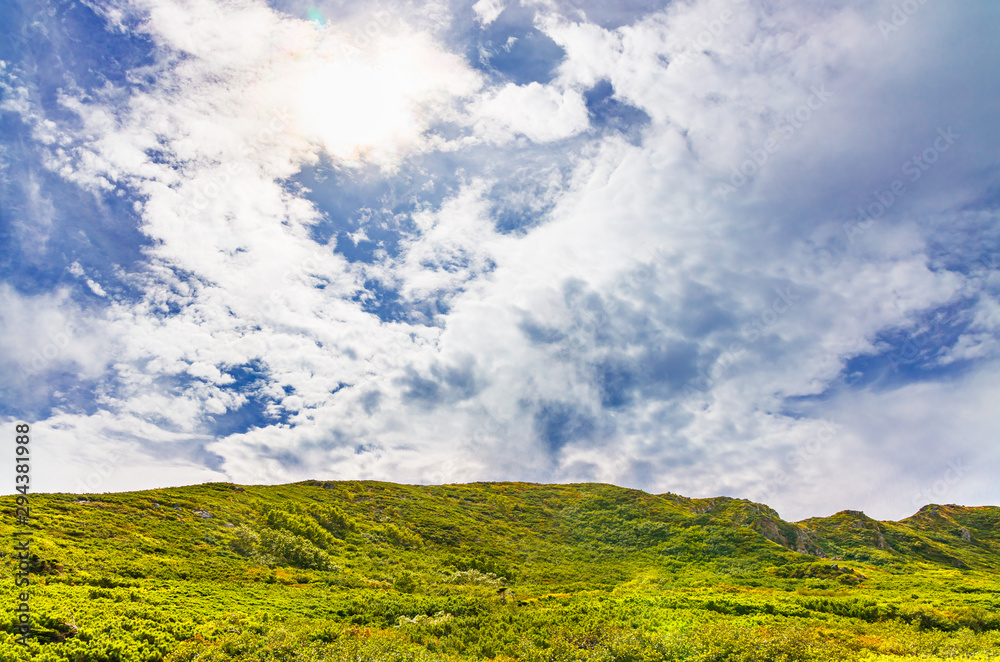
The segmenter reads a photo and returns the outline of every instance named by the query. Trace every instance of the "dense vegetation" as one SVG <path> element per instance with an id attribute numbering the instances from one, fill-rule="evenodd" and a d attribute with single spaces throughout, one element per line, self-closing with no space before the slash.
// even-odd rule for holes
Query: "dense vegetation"
<path id="1" fill-rule="evenodd" d="M 671 494 L 656 495 L 605 485 L 542 485 L 507 483 L 427 487 L 368 482 L 307 483 L 256 488 L 221 484 L 117 494 L 32 496 L 32 609 L 36 636 L 27 650 L 15 644 L 14 496 L 3 498 L 0 593 L 0 660 L 127 662 L 523 659 L 536 661 L 577 660 L 875 660 L 1000 659 L 1000 507 L 928 506 L 902 522 L 877 522 L 854 510 L 796 523 L 785 522 L 767 506 L 730 498 L 690 499 Z"/>

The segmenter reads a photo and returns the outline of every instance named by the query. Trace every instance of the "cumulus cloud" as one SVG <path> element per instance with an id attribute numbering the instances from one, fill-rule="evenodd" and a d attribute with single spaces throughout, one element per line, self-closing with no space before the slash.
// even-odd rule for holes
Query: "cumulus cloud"
<path id="1" fill-rule="evenodd" d="M 558 90 L 533 82 L 525 86 L 509 84 L 494 94 L 477 102 L 473 112 L 477 120 L 477 132 L 487 140 L 494 142 L 508 140 L 520 134 L 534 142 L 542 143 L 567 138 L 585 129 L 588 125 L 587 111 L 581 94 L 574 90 Z"/>
<path id="2" fill-rule="evenodd" d="M 480 24 L 486 26 L 496 20 L 503 11 L 505 7 L 505 3 L 500 0 L 478 0 L 472 7 Z"/>

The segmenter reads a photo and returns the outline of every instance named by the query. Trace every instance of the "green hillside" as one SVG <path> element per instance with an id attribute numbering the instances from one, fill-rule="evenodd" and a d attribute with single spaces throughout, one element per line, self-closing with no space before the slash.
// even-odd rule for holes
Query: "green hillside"
<path id="1" fill-rule="evenodd" d="M 15 541 L 14 497 L 3 497 L 0 660 L 87 661 L 181 661 L 522 659 L 533 660 L 809 660 L 1000 659 L 1000 507 L 928 506 L 901 522 L 877 522 L 854 510 L 792 524 L 764 505 L 732 498 L 694 499 L 596 484 L 550 485 L 495 483 L 427 487 L 371 482 L 309 482 L 265 487 L 214 484 L 119 494 L 31 496 L 31 606 L 35 637 L 27 649 L 15 643 L 16 634 Z"/>

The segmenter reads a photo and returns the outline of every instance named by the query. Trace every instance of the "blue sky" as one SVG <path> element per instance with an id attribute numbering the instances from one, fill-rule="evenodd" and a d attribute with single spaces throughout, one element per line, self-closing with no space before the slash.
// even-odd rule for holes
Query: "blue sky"
<path id="1" fill-rule="evenodd" d="M 38 491 L 112 491 L 204 482 L 276 483 L 312 478 L 434 483 L 487 480 L 596 481 L 699 497 L 723 494 L 764 501 L 792 520 L 853 507 L 883 518 L 904 518 L 926 503 L 997 504 L 1000 295 L 1000 82 L 996 3 L 887 2 L 754 3 L 731 0 L 597 2 L 574 0 L 383 3 L 141 0 L 76 3 L 30 0 L 0 8 L 0 178 L 0 419 L 34 424 Z"/>

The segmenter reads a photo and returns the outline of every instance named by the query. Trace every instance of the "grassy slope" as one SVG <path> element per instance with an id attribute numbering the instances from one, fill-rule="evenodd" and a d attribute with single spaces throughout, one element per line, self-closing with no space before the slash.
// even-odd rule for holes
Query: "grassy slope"
<path id="1" fill-rule="evenodd" d="M 350 656 L 350 645 L 389 647 L 374 657 L 441 656 L 585 659 L 623 658 L 630 646 L 659 659 L 757 659 L 773 646 L 806 647 L 788 659 L 856 659 L 839 655 L 996 652 L 1000 590 L 996 566 L 1000 553 L 1000 508 L 929 506 L 902 522 L 876 522 L 852 510 L 796 523 L 783 522 L 768 506 L 730 498 L 690 499 L 595 484 L 555 485 L 504 483 L 425 487 L 371 482 L 306 483 L 267 487 L 216 484 L 121 494 L 32 496 L 36 585 L 33 601 L 39 642 L 32 651 L 36 659 L 129 660 L 192 659 L 208 651 L 219 660 L 241 660 L 239 650 L 274 649 L 274 659 L 310 659 L 301 651 L 317 649 L 315 660 Z M 5 559 L 0 618 L 0 659 L 22 659 L 12 643 L 12 516 L 0 528 Z M 13 497 L 6 497 L 3 511 L 11 513 Z M 733 654 L 709 650 L 730 645 Z"/>

